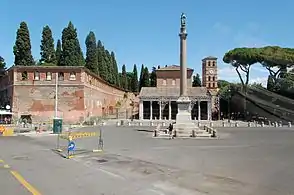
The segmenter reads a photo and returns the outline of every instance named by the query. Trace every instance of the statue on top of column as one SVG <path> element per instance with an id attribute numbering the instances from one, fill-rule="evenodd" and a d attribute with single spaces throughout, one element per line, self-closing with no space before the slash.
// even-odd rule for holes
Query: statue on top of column
<path id="1" fill-rule="evenodd" d="M 181 27 L 185 27 L 186 25 L 186 16 L 183 12 L 181 15 Z"/>

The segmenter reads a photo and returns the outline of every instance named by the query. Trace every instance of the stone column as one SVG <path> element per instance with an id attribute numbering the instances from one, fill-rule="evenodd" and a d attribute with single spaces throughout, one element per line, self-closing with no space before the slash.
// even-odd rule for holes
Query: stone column
<path id="1" fill-rule="evenodd" d="M 211 101 L 207 101 L 207 120 L 211 120 Z"/>
<path id="2" fill-rule="evenodd" d="M 154 102 L 150 101 L 150 120 L 154 119 L 153 118 L 152 116 L 153 116 L 152 103 Z"/>
<path id="3" fill-rule="evenodd" d="M 143 101 L 141 100 L 139 104 L 139 119 L 142 120 L 143 120 L 143 112 L 144 114 L 143 108 L 144 110 L 143 105 Z"/>
<path id="4" fill-rule="evenodd" d="M 180 35 L 179 33 L 180 39 L 180 70 L 181 74 L 180 81 L 180 96 L 187 96 L 187 67 L 186 63 L 187 59 L 186 52 L 187 54 L 186 47 L 186 41 L 187 35 L 185 26 L 182 25 Z"/>
<path id="5" fill-rule="evenodd" d="M 171 101 L 169 101 L 169 120 L 171 120 Z"/>
<path id="6" fill-rule="evenodd" d="M 162 102 L 161 101 L 157 102 L 159 103 L 159 120 L 162 120 Z"/>
<path id="7" fill-rule="evenodd" d="M 201 109 L 200 105 L 201 101 L 198 100 L 198 121 L 202 120 L 201 119 Z"/>

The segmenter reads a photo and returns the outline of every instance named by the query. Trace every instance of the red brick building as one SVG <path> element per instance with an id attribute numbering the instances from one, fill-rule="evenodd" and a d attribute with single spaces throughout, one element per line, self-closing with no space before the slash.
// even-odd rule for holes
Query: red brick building
<path id="1" fill-rule="evenodd" d="M 14 66 L 7 70 L 6 75 L 0 78 L 0 101 L 2 105 L 10 105 L 15 119 L 18 119 L 25 116 L 30 116 L 33 121 L 39 121 L 50 120 L 54 117 L 55 109 L 55 99 L 56 73 L 58 73 L 58 117 L 63 118 L 65 122 L 80 122 L 92 116 L 101 116 L 104 114 L 115 114 L 116 110 L 115 108 L 118 103 L 121 104 L 128 97 L 133 96 L 133 94 L 127 93 L 115 86 L 111 86 L 99 77 L 83 67 L 79 67 L 31 66 Z"/>

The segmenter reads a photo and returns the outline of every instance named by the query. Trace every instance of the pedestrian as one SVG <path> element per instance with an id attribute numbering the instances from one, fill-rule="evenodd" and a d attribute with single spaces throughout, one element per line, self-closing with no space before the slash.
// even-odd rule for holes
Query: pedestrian
<path id="1" fill-rule="evenodd" d="M 169 126 L 169 131 L 170 139 L 173 139 L 172 130 L 173 132 L 173 126 L 171 122 Z"/>

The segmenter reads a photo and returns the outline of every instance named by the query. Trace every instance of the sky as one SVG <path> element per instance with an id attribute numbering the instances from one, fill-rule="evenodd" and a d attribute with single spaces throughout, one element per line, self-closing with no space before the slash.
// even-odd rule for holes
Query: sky
<path id="1" fill-rule="evenodd" d="M 193 68 L 195 73 L 201 73 L 201 59 L 208 56 L 214 56 L 218 58 L 218 66 L 219 78 L 237 83 L 239 79 L 234 69 L 228 64 L 223 63 L 222 59 L 224 54 L 231 49 L 238 47 L 259 47 L 267 45 L 276 45 L 284 47 L 294 47 L 294 17 L 293 13 L 294 1 L 288 0 L 273 1 L 255 0 L 238 1 L 234 0 L 213 1 L 209 0 L 204 1 L 188 0 L 183 1 L 175 0 L 150 0 L 146 1 L 134 0 L 87 0 L 83 1 L 73 0 L 53 0 L 49 1 L 39 0 L 30 0 L 26 1 L 20 0 L 1 0 L 0 23 L 0 54 L 5 60 L 9 68 L 14 62 L 13 48 L 17 30 L 21 21 L 27 22 L 29 28 L 33 55 L 36 60 L 40 58 L 40 49 L 41 33 L 44 26 L 49 25 L 52 30 L 55 43 L 60 39 L 63 28 L 71 21 L 77 29 L 80 44 L 85 56 L 85 39 L 89 31 L 93 31 L 97 39 L 101 40 L 107 49 L 115 52 L 119 68 L 125 63 L 128 71 L 132 71 L 133 65 L 137 63 L 138 69 L 143 64 L 149 67 L 160 65 L 162 66 L 175 64 L 179 64 L 179 40 L 180 16 L 183 11 L 187 17 L 187 59 L 188 67 Z M 251 82 L 266 83 L 268 72 L 259 65 L 253 65 L 250 75 Z"/>

